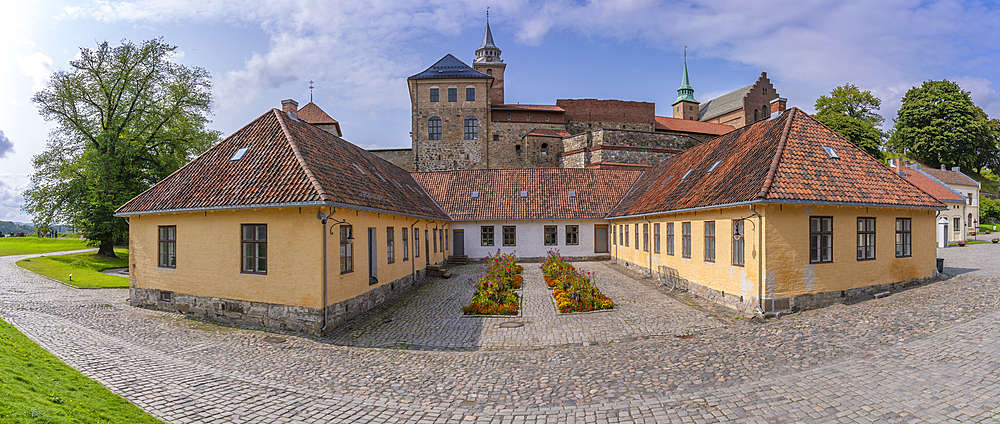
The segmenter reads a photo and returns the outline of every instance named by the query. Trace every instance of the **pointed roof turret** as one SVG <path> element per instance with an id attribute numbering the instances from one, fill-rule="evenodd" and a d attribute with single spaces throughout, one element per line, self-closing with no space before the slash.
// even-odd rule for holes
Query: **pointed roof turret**
<path id="1" fill-rule="evenodd" d="M 488 20 L 489 13 L 487 9 L 487 17 L 486 28 L 482 44 L 476 51 L 476 58 L 473 63 L 503 63 L 502 59 L 500 58 L 501 50 L 495 45 Z"/>
<path id="2" fill-rule="evenodd" d="M 675 102 L 673 103 L 674 105 L 682 101 L 686 101 L 694 103 L 700 103 L 693 97 L 694 90 L 689 81 L 688 71 L 686 61 L 686 50 L 685 48 L 684 58 L 684 66 L 681 86 L 677 89 L 678 96 Z"/>

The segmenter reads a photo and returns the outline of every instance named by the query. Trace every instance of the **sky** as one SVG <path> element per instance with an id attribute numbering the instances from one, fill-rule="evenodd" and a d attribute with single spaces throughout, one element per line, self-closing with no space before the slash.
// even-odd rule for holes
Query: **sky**
<path id="1" fill-rule="evenodd" d="M 552 104 L 559 98 L 595 98 L 655 102 L 658 115 L 668 116 L 680 82 L 685 47 L 694 96 L 702 102 L 754 82 L 763 71 L 788 104 L 812 113 L 815 99 L 848 82 L 879 96 L 887 127 L 891 126 L 905 92 L 925 81 L 946 79 L 958 82 L 991 117 L 1000 119 L 1000 5 L 988 2 L 893 0 L 699 0 L 677 1 L 629 0 L 594 1 L 376 0 L 242 0 L 24 1 L 4 0 L 0 6 L 0 157 L 0 220 L 31 222 L 21 208 L 33 169 L 31 159 L 43 151 L 52 126 L 39 115 L 31 96 L 44 87 L 53 70 L 66 70 L 81 48 L 158 38 L 178 47 L 174 61 L 210 71 L 213 84 L 213 111 L 211 127 L 227 136 L 290 97 L 305 106 L 313 80 L 313 101 L 340 123 L 345 139 L 365 148 L 409 147 L 410 114 L 406 78 L 425 69 L 449 52 L 469 64 L 482 41 L 488 6 L 493 36 L 505 63 L 505 100 L 509 103 Z"/>

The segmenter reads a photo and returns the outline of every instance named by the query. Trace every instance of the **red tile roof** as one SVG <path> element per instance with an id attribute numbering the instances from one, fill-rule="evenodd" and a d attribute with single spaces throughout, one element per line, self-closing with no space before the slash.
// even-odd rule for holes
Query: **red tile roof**
<path id="1" fill-rule="evenodd" d="M 947 187 L 939 183 L 932 180 L 918 171 L 910 169 L 905 167 L 897 168 L 890 167 L 891 170 L 902 176 L 909 182 L 926 193 L 943 202 L 960 202 L 964 203 L 966 200 L 953 192 Z"/>
<path id="2" fill-rule="evenodd" d="M 656 165 L 640 177 L 622 201 L 609 215 L 615 217 L 638 215 L 748 202 L 805 203 L 844 203 L 941 209 L 944 205 L 906 181 L 857 147 L 797 108 L 793 108 L 772 119 L 755 123 L 701 144 Z M 830 158 L 822 146 L 829 146 L 839 155 L 839 159 Z"/>
<path id="3" fill-rule="evenodd" d="M 722 135 L 736 129 L 729 125 L 705 122 L 668 117 L 655 116 L 655 129 L 662 131 L 671 131 L 715 135 Z"/>
<path id="4" fill-rule="evenodd" d="M 933 177 L 947 184 L 961 185 L 973 187 L 979 187 L 980 184 L 963 173 L 949 170 L 942 170 L 935 168 L 925 167 L 921 166 L 920 170 L 926 172 Z"/>
<path id="5" fill-rule="evenodd" d="M 531 220 L 554 219 L 602 219 L 617 203 L 642 171 L 571 168 L 555 169 L 509 169 L 465 170 L 423 173 L 415 173 L 415 177 L 442 208 L 455 220 Z M 576 198 L 568 197 L 571 190 L 576 192 Z M 522 191 L 528 192 L 526 197 L 520 197 Z M 472 197 L 473 192 L 478 192 L 478 197 Z"/>
<path id="6" fill-rule="evenodd" d="M 409 173 L 374 155 L 317 127 L 291 118 L 283 112 L 273 109 L 253 121 L 149 189 L 124 204 L 115 212 L 127 215 L 167 211 L 236 208 L 254 206 L 268 206 L 337 205 L 446 220 L 447 216 L 426 194 Z M 230 160 L 238 150 L 245 147 L 249 149 L 241 160 Z"/>
<path id="7" fill-rule="evenodd" d="M 563 108 L 555 105 L 539 105 L 517 104 L 502 104 L 498 105 L 492 105 L 490 109 L 495 110 L 525 111 L 540 111 L 554 113 L 566 112 Z"/>
<path id="8" fill-rule="evenodd" d="M 338 124 L 338 122 L 331 117 L 315 104 L 311 102 L 295 112 L 299 119 L 308 123 L 316 125 L 329 124 Z"/>
<path id="9" fill-rule="evenodd" d="M 559 129 L 552 129 L 536 128 L 525 134 L 528 136 L 552 137 L 561 138 L 565 138 L 571 136 L 567 131 Z"/>

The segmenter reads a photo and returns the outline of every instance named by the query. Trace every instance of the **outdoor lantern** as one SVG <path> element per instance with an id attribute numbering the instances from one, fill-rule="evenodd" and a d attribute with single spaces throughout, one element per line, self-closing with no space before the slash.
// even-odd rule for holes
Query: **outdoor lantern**
<path id="1" fill-rule="evenodd" d="M 734 240 L 740 240 L 743 236 L 740 232 L 739 227 L 740 229 L 740 225 L 734 225 L 733 228 L 734 228 L 733 235 Z"/>

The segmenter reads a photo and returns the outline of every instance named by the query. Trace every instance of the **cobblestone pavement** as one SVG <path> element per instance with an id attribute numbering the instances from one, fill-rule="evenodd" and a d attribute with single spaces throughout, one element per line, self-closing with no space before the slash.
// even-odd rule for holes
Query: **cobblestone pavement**
<path id="1" fill-rule="evenodd" d="M 955 255 L 949 268 L 973 270 L 943 281 L 903 290 L 885 298 L 807 311 L 764 322 L 715 315 L 692 306 L 702 316 L 691 323 L 720 322 L 690 336 L 657 335 L 633 340 L 610 340 L 593 346 L 559 345 L 529 349 L 437 351 L 348 347 L 287 335 L 285 343 L 266 343 L 268 333 L 210 325 L 170 314 L 127 307 L 125 290 L 76 290 L 13 266 L 20 257 L 0 257 L 0 315 L 63 360 L 155 415 L 171 422 L 428 422 L 522 423 L 623 422 L 1000 422 L 1000 279 L 972 260 L 1000 257 L 1000 246 L 988 244 L 943 251 L 942 256 Z"/>
<path id="2" fill-rule="evenodd" d="M 636 281 L 600 262 L 583 262 L 574 264 L 581 270 L 592 272 L 601 291 L 616 303 L 614 310 L 579 314 L 560 314 L 556 311 L 550 289 L 545 285 L 538 263 L 524 264 L 521 316 L 515 317 L 464 317 L 460 308 L 470 301 L 474 291 L 470 278 L 481 271 L 478 264 L 453 268 L 454 277 L 423 286 L 411 295 L 359 318 L 331 336 L 331 341 L 336 344 L 370 347 L 396 347 L 426 349 L 527 349 L 571 345 L 592 345 L 654 337 L 698 333 L 724 326 L 723 321 L 678 299 L 666 295 L 656 288 L 655 280 Z M 500 323 L 519 322 L 523 327 L 501 328 Z"/>

